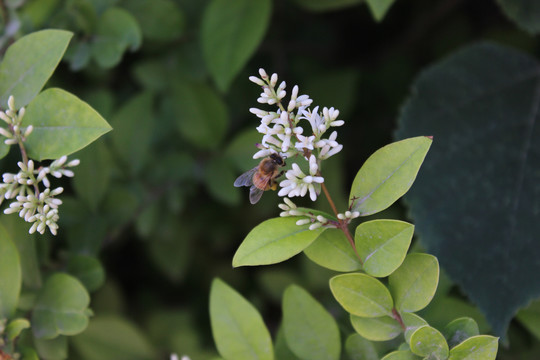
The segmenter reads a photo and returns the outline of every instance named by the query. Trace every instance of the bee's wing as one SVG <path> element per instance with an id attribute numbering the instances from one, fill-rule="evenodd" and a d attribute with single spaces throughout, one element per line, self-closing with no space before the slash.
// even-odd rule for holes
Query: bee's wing
<path id="1" fill-rule="evenodd" d="M 253 183 L 253 176 L 257 170 L 258 166 L 254 168 L 250 170 L 249 170 L 241 175 L 235 180 L 234 185 L 236 187 L 247 186 L 251 186 Z"/>
<path id="2" fill-rule="evenodd" d="M 250 189 L 250 194 L 249 199 L 250 197 L 250 203 L 253 204 L 257 203 L 261 198 L 264 192 L 265 191 L 258 188 L 254 185 L 252 185 Z"/>

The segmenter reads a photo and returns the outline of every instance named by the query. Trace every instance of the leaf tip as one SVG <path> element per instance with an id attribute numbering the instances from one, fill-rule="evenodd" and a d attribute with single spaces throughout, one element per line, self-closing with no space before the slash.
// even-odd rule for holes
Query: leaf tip
<path id="1" fill-rule="evenodd" d="M 431 135 L 429 136 L 424 136 L 431 140 L 433 140 L 433 136 Z"/>

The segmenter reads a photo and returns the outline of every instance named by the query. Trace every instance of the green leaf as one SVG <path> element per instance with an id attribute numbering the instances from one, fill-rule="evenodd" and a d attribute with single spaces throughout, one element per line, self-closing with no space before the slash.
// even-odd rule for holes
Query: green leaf
<path id="1" fill-rule="evenodd" d="M 409 190 L 432 143 L 432 138 L 424 136 L 420 136 L 396 142 L 383 147 L 370 156 L 358 172 L 353 182 L 349 199 L 353 211 L 359 211 L 361 216 L 370 215 L 382 211 L 391 205 Z"/>
<path id="2" fill-rule="evenodd" d="M 97 290 L 102 286 L 105 280 L 105 271 L 100 261 L 95 257 L 83 255 L 75 255 L 70 258 L 67 264 L 67 271 L 78 279 L 86 288 L 90 292 Z"/>
<path id="3" fill-rule="evenodd" d="M 128 12 L 120 8 L 112 7 L 103 13 L 99 20 L 92 46 L 92 55 L 99 65 L 104 68 L 109 68 L 118 64 L 121 60 L 124 53 L 128 48 L 133 51 L 139 48 L 142 38 L 140 27 L 134 17 Z"/>
<path id="4" fill-rule="evenodd" d="M 265 221 L 254 228 L 246 237 L 237 250 L 233 258 L 233 267 L 252 265 L 266 265 L 281 262 L 288 259 L 304 250 L 308 246 L 322 233 L 327 229 L 321 228 L 313 230 L 309 230 L 309 225 L 304 225 L 300 226 L 296 225 L 299 217 L 280 217 Z"/>
<path id="5" fill-rule="evenodd" d="M 5 329 L 5 334 L 8 340 L 12 341 L 20 335 L 22 331 L 28 328 L 30 328 L 30 323 L 27 319 L 23 318 L 18 318 L 13 320 L 8 323 Z"/>
<path id="6" fill-rule="evenodd" d="M 406 254 L 411 242 L 414 231 L 414 225 L 402 221 L 390 220 L 374 220 L 360 224 L 357 228 L 355 234 L 355 241 L 357 250 L 364 263 L 364 269 L 367 274 L 377 277 L 386 277 L 396 270 L 401 264 L 405 258 Z"/>
<path id="7" fill-rule="evenodd" d="M 145 335 L 135 325 L 120 317 L 110 315 L 110 316 L 95 317 L 90 322 L 86 331 L 72 338 L 71 342 L 76 351 L 86 360 L 149 360 L 156 359 L 157 355 Z"/>
<path id="8" fill-rule="evenodd" d="M 410 344 L 411 351 L 416 354 L 425 357 L 431 356 L 436 359 L 447 359 L 449 352 L 449 347 L 443 335 L 436 329 L 427 325 L 425 325 L 420 327 L 411 335 Z"/>
<path id="9" fill-rule="evenodd" d="M 272 360 L 274 358 L 271 337 L 259 313 L 252 305 L 233 289 L 219 279 L 213 279 L 210 295 L 210 317 L 213 335 L 216 346 L 221 356 L 226 360 L 245 359 Z"/>
<path id="10" fill-rule="evenodd" d="M 450 347 L 451 348 L 467 339 L 468 338 L 479 335 L 479 330 L 478 325 L 474 319 L 467 317 L 463 317 L 454 320 L 447 325 L 443 330 L 443 334 L 447 340 Z"/>
<path id="11" fill-rule="evenodd" d="M 366 2 L 371 12 L 374 19 L 378 22 L 380 22 L 384 17 L 387 12 L 394 2 L 396 0 L 366 0 Z"/>
<path id="12" fill-rule="evenodd" d="M 49 360 L 61 360 L 68 359 L 68 346 L 67 337 L 63 336 L 58 336 L 53 339 L 45 339 L 35 338 L 34 342 L 38 353 L 41 358 Z"/>
<path id="13" fill-rule="evenodd" d="M 341 345 L 339 330 L 335 320 L 320 303 L 315 300 L 310 294 L 303 289 L 295 285 L 291 285 L 286 290 L 283 297 L 283 328 L 286 340 L 289 347 L 300 359 L 321 360 L 336 360 L 340 359 Z"/>
<path id="14" fill-rule="evenodd" d="M 529 306 L 519 311 L 516 317 L 519 322 L 530 332 L 538 339 L 540 339 L 540 299 L 532 302 Z"/>
<path id="15" fill-rule="evenodd" d="M 204 13 L 201 26 L 201 37 L 204 59 L 219 89 L 223 92 L 227 90 L 233 80 L 256 50 L 266 31 L 270 18 L 272 4 L 270 0 L 212 0 L 208 5 Z"/>
<path id="16" fill-rule="evenodd" d="M 216 156 L 209 160 L 204 171 L 204 179 L 209 192 L 215 199 L 220 201 L 226 205 L 237 205 L 240 201 L 240 191 L 233 191 L 231 188 L 231 184 L 235 181 L 237 174 L 233 171 L 232 166 L 227 160 L 220 156 Z"/>
<path id="17" fill-rule="evenodd" d="M 74 156 L 80 160 L 80 164 L 75 168 L 76 174 L 72 181 L 73 186 L 79 198 L 83 200 L 93 212 L 97 211 L 107 190 L 112 176 L 113 166 L 111 155 L 104 142 L 100 139 L 92 144 L 77 152 Z"/>
<path id="18" fill-rule="evenodd" d="M 517 24 L 520 28 L 525 30 L 532 34 L 536 34 L 540 33 L 540 4 L 535 0 L 497 0 L 497 2 L 507 17 Z"/>
<path id="19" fill-rule="evenodd" d="M 170 99 L 176 119 L 177 128 L 185 139 L 196 146 L 205 149 L 214 149 L 218 147 L 224 137 L 227 126 L 229 121 L 226 106 L 222 99 L 209 87 L 201 83 L 175 82 L 172 86 L 172 99 Z"/>
<path id="20" fill-rule="evenodd" d="M 371 318 L 381 317 L 385 315 L 392 316 L 393 301 L 389 291 L 380 281 L 368 275 L 359 273 L 345 274 L 336 276 L 330 279 L 330 288 L 335 298 L 346 311 L 354 315 Z"/>
<path id="21" fill-rule="evenodd" d="M 22 280 L 21 267 L 18 251 L 7 231 L 0 225 L 0 320 L 5 318 L 10 319 L 13 315 L 18 303 Z"/>
<path id="22" fill-rule="evenodd" d="M 308 247 L 303 251 L 309 259 L 319 265 L 335 271 L 348 272 L 360 270 L 362 265 L 343 232 L 337 229 L 327 229 Z"/>
<path id="23" fill-rule="evenodd" d="M 437 258 L 429 254 L 417 253 L 408 254 L 402 265 L 393 273 L 389 276 L 389 287 L 395 302 L 396 309 L 400 312 L 414 312 L 422 309 L 429 304 L 435 293 L 437 287 L 439 275 L 439 268 Z"/>
<path id="24" fill-rule="evenodd" d="M 389 353 L 380 360 L 416 360 L 421 359 L 421 358 L 412 353 L 410 350 L 400 350 Z"/>
<path id="25" fill-rule="evenodd" d="M 373 344 L 358 334 L 351 334 L 346 340 L 345 345 L 345 349 L 349 360 L 379 360 L 379 358 L 377 350 Z"/>
<path id="26" fill-rule="evenodd" d="M 388 316 L 373 318 L 368 318 L 351 315 L 351 323 L 356 332 L 366 339 L 373 341 L 385 341 L 393 339 L 402 333 L 402 329 L 398 321 Z"/>
<path id="27" fill-rule="evenodd" d="M 353 6 L 361 3 L 363 0 L 295 0 L 295 3 L 308 10 L 315 11 L 327 11 L 338 10 L 344 8 Z"/>
<path id="28" fill-rule="evenodd" d="M 135 96 L 129 100 L 125 102 L 112 119 L 111 122 L 115 129 L 111 135 L 114 148 L 124 163 L 131 170 L 131 174 L 136 174 L 140 172 L 152 155 L 151 148 L 151 143 L 155 120 L 153 109 L 153 95 L 149 92 L 145 92 Z"/>
<path id="29" fill-rule="evenodd" d="M 56 159 L 64 155 L 68 155 L 84 147 L 102 135 L 111 130 L 110 126 L 95 110 L 75 96 L 61 89 L 51 88 L 39 94 L 28 106 L 23 122 L 25 126 L 32 125 L 34 129 L 25 142 L 27 149 L 28 156 L 36 160 Z"/>
<path id="30" fill-rule="evenodd" d="M 61 59 L 73 34 L 71 32 L 60 30 L 43 30 L 25 36 L 21 38 L 9 47 L 0 65 L 0 107 L 6 108 L 7 102 L 10 95 L 14 96 L 16 109 L 20 108 L 26 105 L 38 94 L 54 71 Z"/>
<path id="31" fill-rule="evenodd" d="M 150 40 L 163 41 L 171 41 L 179 37 L 184 33 L 185 21 L 183 13 L 175 2 L 170 0 L 154 0 L 150 2 L 146 0 L 128 0 L 121 4 L 134 15 L 142 30 L 143 37 Z"/>
<path id="32" fill-rule="evenodd" d="M 498 347 L 498 338 L 486 335 L 480 335 L 469 338 L 460 344 L 451 349 L 448 360 L 473 360 L 477 359 L 486 360 L 493 360 L 496 358 Z"/>
<path id="33" fill-rule="evenodd" d="M 417 315 L 413 313 L 407 313 L 405 312 L 400 314 L 403 322 L 406 327 L 404 334 L 405 339 L 406 343 L 410 343 L 410 339 L 412 334 L 420 327 L 428 324 L 424 319 Z"/>
<path id="34" fill-rule="evenodd" d="M 60 335 L 75 335 L 83 331 L 88 326 L 88 319 L 87 310 L 90 300 L 90 298 L 84 286 L 77 280 L 69 275 L 61 273 L 56 273 L 48 278 L 38 296 L 31 320 L 33 333 L 36 338 L 52 339 Z"/>
<path id="35" fill-rule="evenodd" d="M 483 311 L 496 334 L 503 335 L 511 319 L 519 308 L 540 296 L 540 284 L 536 276 L 540 271 L 537 241 L 540 230 L 540 223 L 532 210 L 540 207 L 540 176 L 536 155 L 540 150 L 540 130 L 537 113 L 540 97 L 537 88 L 540 78 L 540 65 L 536 59 L 510 48 L 488 43 L 482 43 L 465 48 L 423 72 L 413 85 L 413 95 L 403 109 L 397 138 L 405 138 L 420 133 L 433 134 L 436 140 L 416 184 L 405 197 L 419 237 L 428 251 L 436 256 L 449 275 L 464 291 L 469 299 Z M 513 294 L 510 296 L 493 296 L 493 294 Z"/>
<path id="36" fill-rule="evenodd" d="M 275 359 L 286 360 L 300 360 L 290 349 L 286 341 L 283 329 L 281 326 L 278 330 L 275 341 Z"/>

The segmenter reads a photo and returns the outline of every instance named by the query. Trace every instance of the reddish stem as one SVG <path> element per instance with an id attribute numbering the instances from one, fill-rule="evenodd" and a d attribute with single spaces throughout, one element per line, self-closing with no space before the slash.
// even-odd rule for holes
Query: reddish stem
<path id="1" fill-rule="evenodd" d="M 403 321 L 402 318 L 395 308 L 393 308 L 392 311 L 393 318 L 399 323 L 401 327 L 404 331 L 406 330 L 406 326 Z"/>

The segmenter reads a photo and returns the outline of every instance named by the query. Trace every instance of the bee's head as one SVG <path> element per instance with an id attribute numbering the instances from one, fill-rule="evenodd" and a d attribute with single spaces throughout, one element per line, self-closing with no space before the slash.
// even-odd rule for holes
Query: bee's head
<path id="1" fill-rule="evenodd" d="M 280 166 L 284 166 L 285 164 L 284 158 L 279 154 L 277 153 L 272 153 L 270 156 L 274 163 Z"/>

